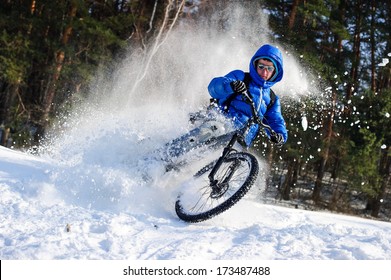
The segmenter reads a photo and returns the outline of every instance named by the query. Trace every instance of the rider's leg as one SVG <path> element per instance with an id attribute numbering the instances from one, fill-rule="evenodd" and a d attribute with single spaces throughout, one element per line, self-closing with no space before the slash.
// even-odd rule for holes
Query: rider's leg
<path id="1" fill-rule="evenodd" d="M 192 149 L 213 143 L 213 140 L 223 135 L 231 134 L 230 133 L 235 130 L 235 129 L 231 121 L 227 117 L 214 113 L 210 113 L 203 123 L 186 134 L 166 144 L 167 158 L 175 158 L 180 156 L 192 150 Z"/>

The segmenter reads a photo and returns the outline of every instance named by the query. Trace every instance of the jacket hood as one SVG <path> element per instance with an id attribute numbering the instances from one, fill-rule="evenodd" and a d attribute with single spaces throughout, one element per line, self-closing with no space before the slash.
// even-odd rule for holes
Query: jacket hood
<path id="1" fill-rule="evenodd" d="M 256 52 L 252 58 L 251 58 L 249 67 L 250 69 L 250 74 L 252 78 L 255 82 L 261 86 L 266 87 L 270 87 L 281 80 L 283 76 L 283 62 L 282 55 L 281 51 L 272 45 L 267 44 L 260 47 Z M 275 66 L 276 70 L 275 76 L 273 76 L 271 80 L 266 81 L 259 76 L 256 69 L 255 62 L 261 58 L 266 58 L 272 61 Z"/>

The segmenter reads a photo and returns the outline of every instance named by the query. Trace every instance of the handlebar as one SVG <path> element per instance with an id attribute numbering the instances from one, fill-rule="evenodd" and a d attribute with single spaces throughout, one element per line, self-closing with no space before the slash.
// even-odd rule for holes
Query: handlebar
<path id="1" fill-rule="evenodd" d="M 263 122 L 259 116 L 258 116 L 255 104 L 253 100 L 247 92 L 247 95 L 245 97 L 250 105 L 253 117 L 256 123 L 263 127 L 264 129 L 268 130 L 271 137 L 272 137 L 278 134 L 271 128 L 271 127 Z"/>

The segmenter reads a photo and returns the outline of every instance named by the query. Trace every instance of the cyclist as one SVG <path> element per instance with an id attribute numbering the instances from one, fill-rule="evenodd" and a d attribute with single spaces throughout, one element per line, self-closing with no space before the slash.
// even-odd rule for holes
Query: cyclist
<path id="1" fill-rule="evenodd" d="M 207 143 L 209 139 L 223 135 L 227 135 L 231 132 L 243 126 L 252 115 L 251 107 L 248 103 L 249 99 L 253 100 L 257 109 L 258 116 L 278 134 L 274 137 L 270 137 L 279 147 L 287 141 L 287 132 L 284 120 L 281 113 L 281 107 L 279 99 L 269 88 L 281 80 L 283 75 L 283 71 L 282 54 L 278 49 L 270 45 L 264 45 L 253 56 L 250 61 L 250 72 L 246 73 L 240 70 L 235 70 L 222 77 L 215 77 L 209 84 L 208 89 L 211 96 L 216 99 L 221 110 L 209 110 L 205 113 L 197 113 L 190 119 L 198 123 L 194 129 L 167 144 L 167 154 L 164 158 L 171 159 L 182 155 L 189 151 L 193 148 L 203 143 Z M 246 146 L 250 146 L 257 134 L 258 130 L 258 124 L 254 124 L 251 128 L 245 139 Z"/>
<path id="2" fill-rule="evenodd" d="M 235 126 L 243 126 L 252 115 L 248 99 L 253 100 L 256 106 L 259 117 L 277 133 L 277 137 L 273 137 L 270 139 L 279 146 L 283 145 L 286 141 L 288 136 L 284 119 L 281 112 L 281 107 L 279 98 L 271 91 L 271 87 L 282 79 L 283 75 L 283 61 L 281 51 L 273 46 L 266 44 L 259 48 L 250 60 L 249 69 L 249 73 L 239 70 L 235 70 L 222 77 L 215 77 L 210 83 L 208 87 L 209 93 L 213 98 L 217 100 L 219 106 L 234 122 Z M 246 144 L 249 146 L 256 136 L 258 125 L 254 125 L 246 139 Z"/>

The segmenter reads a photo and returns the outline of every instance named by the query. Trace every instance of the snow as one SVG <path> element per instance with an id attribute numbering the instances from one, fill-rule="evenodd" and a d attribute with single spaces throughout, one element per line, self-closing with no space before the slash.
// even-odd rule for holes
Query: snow
<path id="1" fill-rule="evenodd" d="M 377 66 L 384 67 L 389 63 L 389 59 L 387 58 L 383 58 L 381 63 L 377 64 L 379 65 Z"/>
<path id="2" fill-rule="evenodd" d="M 306 116 L 304 116 L 306 115 L 302 116 L 302 118 L 301 122 L 303 130 L 306 131 L 308 127 L 308 121 Z"/>
<path id="3" fill-rule="evenodd" d="M 153 153 L 158 147 L 189 130 L 188 113 L 197 111 L 201 105 L 208 102 L 207 85 L 212 77 L 225 74 L 234 69 L 247 69 L 247 61 L 261 44 L 270 42 L 263 33 L 251 35 L 247 27 L 248 38 L 255 38 L 248 45 L 233 36 L 242 34 L 242 25 L 232 24 L 233 32 L 224 32 L 208 23 L 205 32 L 176 29 L 160 48 L 153 60 L 152 70 L 145 67 L 147 73 L 140 73 L 144 59 L 133 55 L 123 61 L 116 72 L 96 83 L 91 99 L 85 101 L 68 116 L 64 116 L 53 128 L 52 135 L 36 154 L 0 147 L 0 259 L 5 260 L 271 260 L 391 260 L 391 223 L 329 213 L 314 212 L 268 204 L 262 198 L 263 181 L 259 180 L 249 195 L 228 211 L 210 220 L 196 224 L 187 224 L 177 217 L 174 209 L 175 199 L 184 181 L 206 162 L 195 160 L 196 167 L 179 171 L 165 172 L 165 166 Z M 285 55 L 286 77 L 280 87 L 281 97 L 286 92 L 291 95 L 302 94 L 297 89 L 308 85 L 292 55 Z M 237 53 L 234 60 L 226 53 Z M 308 126 L 303 117 L 303 130 Z M 238 16 L 239 22 L 248 16 Z M 137 80 L 142 75 L 146 80 Z"/>
<path id="4" fill-rule="evenodd" d="M 11 260 L 93 259 L 110 260 L 132 259 L 137 260 L 251 260 L 255 259 L 272 260 L 391 260 L 391 227 L 390 223 L 328 213 L 316 212 L 287 208 L 262 203 L 257 196 L 246 197 L 235 206 L 223 214 L 212 219 L 198 224 L 187 224 L 176 217 L 174 210 L 174 201 L 178 189 L 175 185 L 162 189 L 155 185 L 149 189 L 145 186 L 135 187 L 123 202 L 115 196 L 118 190 L 105 189 L 104 183 L 98 190 L 92 170 L 85 163 L 77 173 L 71 167 L 62 165 L 52 159 L 44 158 L 0 147 L 0 258 Z M 119 188 L 119 184 L 126 184 L 126 178 L 133 177 L 137 181 L 137 174 L 127 174 L 125 165 L 106 172 L 117 185 L 109 184 L 110 188 Z M 78 194 L 78 198 L 69 199 L 70 193 L 77 193 L 85 190 L 86 194 Z M 165 174 L 160 180 L 167 181 L 172 174 Z M 67 185 L 70 181 L 74 182 L 73 186 Z M 60 176 L 70 177 L 68 181 Z"/>

